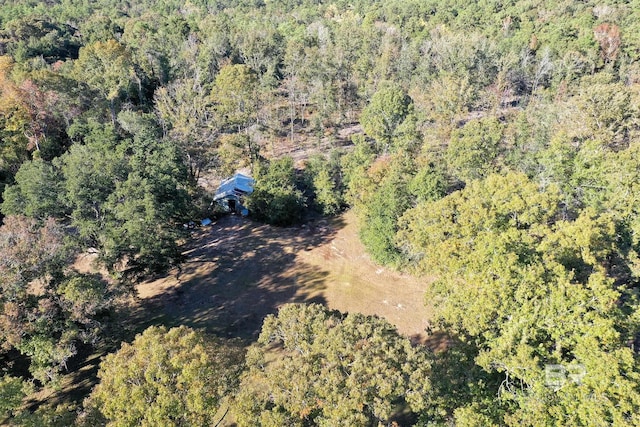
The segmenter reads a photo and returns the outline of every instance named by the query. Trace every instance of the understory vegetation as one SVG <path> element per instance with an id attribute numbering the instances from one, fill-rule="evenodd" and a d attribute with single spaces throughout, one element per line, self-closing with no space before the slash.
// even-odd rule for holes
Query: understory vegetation
<path id="1" fill-rule="evenodd" d="M 591 1 L 333 0 L 56 1 L 40 2 L 22 0 L 2 3 L 0 21 L 0 423 L 39 426 L 99 425 L 384 426 L 617 426 L 640 425 L 640 1 Z M 250 343 L 212 335 L 209 331 L 155 324 L 123 344 L 121 309 L 137 282 L 181 266 L 188 222 L 214 215 L 206 179 L 220 180 L 239 170 L 250 171 L 257 184 L 245 203 L 253 219 L 282 228 L 352 209 L 359 219 L 359 237 L 376 264 L 420 277 L 437 277 L 423 291 L 435 314 L 425 334 L 447 336 L 446 348 L 431 349 L 400 335 L 387 320 L 355 313 L 337 313 L 317 304 L 286 304 L 265 319 L 258 339 Z M 43 388 L 58 388 L 85 349 L 107 348 L 93 390 L 57 405 L 26 405 Z M 79 254 L 93 253 L 103 274 L 81 273 L 72 267 Z"/>

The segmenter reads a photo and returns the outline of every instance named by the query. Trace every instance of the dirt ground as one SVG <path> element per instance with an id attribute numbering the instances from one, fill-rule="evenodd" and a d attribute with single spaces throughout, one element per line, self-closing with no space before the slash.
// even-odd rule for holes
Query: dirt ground
<path id="1" fill-rule="evenodd" d="M 351 212 L 330 221 L 323 220 L 291 228 L 279 228 L 260 224 L 238 216 L 227 216 L 213 224 L 195 231 L 186 249 L 187 261 L 168 276 L 138 284 L 140 307 L 150 323 L 161 323 L 171 326 L 181 324 L 204 328 L 219 335 L 250 340 L 256 338 L 265 315 L 276 312 L 281 305 L 290 302 L 316 302 L 344 312 L 356 312 L 382 316 L 395 325 L 400 332 L 421 342 L 432 311 L 424 305 L 424 290 L 429 281 L 390 271 L 374 264 L 366 254 L 357 237 L 356 219 Z"/>

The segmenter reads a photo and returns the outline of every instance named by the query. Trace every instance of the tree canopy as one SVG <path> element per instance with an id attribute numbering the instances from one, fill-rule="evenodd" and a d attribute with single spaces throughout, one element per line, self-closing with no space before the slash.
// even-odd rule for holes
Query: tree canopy
<path id="1" fill-rule="evenodd" d="M 101 364 L 98 376 L 102 380 L 91 393 L 89 405 L 101 414 L 109 424 L 115 426 L 200 425 L 214 425 L 225 416 L 224 406 L 232 391 L 237 387 L 242 355 L 241 349 L 234 344 L 208 338 L 200 332 L 182 326 L 177 328 L 150 327 L 130 344 L 126 343 L 115 353 L 108 355 Z"/>
<path id="2" fill-rule="evenodd" d="M 632 297 L 633 287 L 618 284 L 608 262 L 617 255 L 616 228 L 610 216 L 598 216 L 594 210 L 586 209 L 574 220 L 563 219 L 558 189 L 552 187 L 542 189 L 522 175 L 512 174 L 504 176 L 490 176 L 436 202 L 423 202 L 403 216 L 399 238 L 405 243 L 420 272 L 438 272 L 440 276 L 426 294 L 435 303 L 438 318 L 447 329 L 474 343 L 478 349 L 476 363 L 489 373 L 497 372 L 506 376 L 499 393 L 513 408 L 503 420 L 512 425 L 568 420 L 577 425 L 589 425 L 594 417 L 604 424 L 621 425 L 632 421 L 638 402 L 638 368 L 631 348 L 625 345 L 637 335 L 637 304 Z M 553 390 L 548 387 L 548 366 L 560 366 L 563 371 L 574 372 L 580 378 Z M 616 383 L 618 387 L 597 392 L 601 383 Z M 621 362 L 611 366 L 612 357 Z"/>
<path id="3" fill-rule="evenodd" d="M 408 339 L 400 336 L 390 324 L 381 319 L 356 314 L 344 315 L 328 311 L 319 305 L 284 305 L 276 316 L 266 317 L 258 342 L 247 355 L 248 370 L 243 376 L 241 388 L 236 403 L 237 418 L 240 425 L 334 425 L 338 424 L 365 425 L 391 422 L 399 405 L 415 412 L 423 410 L 429 403 L 430 385 L 428 379 L 430 365 L 427 353 L 412 346 Z"/>

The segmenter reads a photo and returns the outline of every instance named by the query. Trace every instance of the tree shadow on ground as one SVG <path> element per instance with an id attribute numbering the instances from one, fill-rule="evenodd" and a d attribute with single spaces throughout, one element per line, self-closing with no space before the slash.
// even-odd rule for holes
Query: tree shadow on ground
<path id="1" fill-rule="evenodd" d="M 252 340 L 257 337 L 264 319 L 268 314 L 275 313 L 282 304 L 290 302 L 307 302 L 326 303 L 322 293 L 328 273 L 320 268 L 295 260 L 300 251 L 309 250 L 330 240 L 343 225 L 340 219 L 318 221 L 295 227 L 281 228 L 260 224 L 248 219 L 236 216 L 229 216 L 221 219 L 211 226 L 197 230 L 185 249 L 186 260 L 177 271 L 173 272 L 170 283 L 167 278 L 140 284 L 141 301 L 139 317 L 146 317 L 144 324 L 186 325 L 204 329 L 219 336 Z"/>

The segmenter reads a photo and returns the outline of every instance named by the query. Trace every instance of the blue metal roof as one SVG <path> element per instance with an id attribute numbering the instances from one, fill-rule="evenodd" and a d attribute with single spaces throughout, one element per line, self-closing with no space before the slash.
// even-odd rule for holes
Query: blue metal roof
<path id="1" fill-rule="evenodd" d="M 255 180 L 248 176 L 238 173 L 232 177 L 222 181 L 214 196 L 214 202 L 231 196 L 235 196 L 247 194 L 251 194 L 253 191 L 253 187 L 255 184 Z"/>

